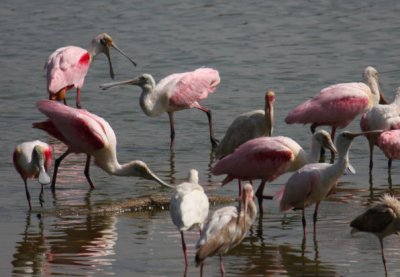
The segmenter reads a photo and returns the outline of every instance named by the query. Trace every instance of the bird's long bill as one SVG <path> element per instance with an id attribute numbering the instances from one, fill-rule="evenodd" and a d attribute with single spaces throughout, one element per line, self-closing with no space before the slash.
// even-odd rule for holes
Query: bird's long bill
<path id="1" fill-rule="evenodd" d="M 331 139 L 329 139 L 324 146 L 326 148 L 337 154 L 337 151 L 336 147 Z"/>
<path id="2" fill-rule="evenodd" d="M 114 78 L 114 73 L 112 65 L 111 58 L 110 54 L 109 47 L 105 47 L 105 49 L 104 53 L 106 56 L 108 60 L 110 71 L 110 76 L 113 80 Z"/>
<path id="3" fill-rule="evenodd" d="M 157 182 L 161 185 L 169 188 L 173 188 L 174 189 L 175 187 L 163 181 L 152 172 L 153 171 L 148 170 L 148 173 L 147 171 L 145 176 L 143 176 L 143 177 L 150 180 L 153 180 Z"/>
<path id="4" fill-rule="evenodd" d="M 103 84 L 100 85 L 100 88 L 104 90 L 106 90 L 113 87 L 117 86 L 126 85 L 133 85 L 135 84 L 137 80 L 135 79 L 131 79 L 129 80 L 119 81 L 111 82 Z"/>
<path id="5" fill-rule="evenodd" d="M 380 95 L 380 99 L 379 104 L 388 104 L 388 103 L 385 97 L 382 89 L 381 88 L 380 84 L 378 84 L 379 93 Z"/>
<path id="6" fill-rule="evenodd" d="M 384 131 L 380 130 L 372 130 L 374 131 L 370 131 L 355 133 L 348 133 L 348 137 L 349 135 L 352 139 L 353 138 L 363 135 L 378 135 L 382 133 Z"/>
<path id="7" fill-rule="evenodd" d="M 118 47 L 114 43 L 110 45 L 112 46 L 110 47 L 112 47 L 118 52 L 125 57 L 135 66 L 137 66 L 136 62 L 132 61 L 134 60 L 132 59 L 126 54 Z"/>

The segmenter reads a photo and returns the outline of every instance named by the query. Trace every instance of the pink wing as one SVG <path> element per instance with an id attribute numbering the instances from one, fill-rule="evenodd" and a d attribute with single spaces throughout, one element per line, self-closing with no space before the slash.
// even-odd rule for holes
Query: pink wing
<path id="1" fill-rule="evenodd" d="M 217 162 L 211 172 L 215 175 L 227 174 L 234 178 L 243 178 L 264 179 L 268 181 L 271 181 L 280 175 L 285 172 L 287 166 L 293 158 L 293 154 L 290 148 L 283 144 L 269 137 L 262 137 L 250 140 L 240 146 L 232 153 Z"/>
<path id="2" fill-rule="evenodd" d="M 400 130 L 392 130 L 390 131 L 386 131 L 381 134 L 378 139 L 378 144 L 379 148 L 383 151 L 386 157 L 392 159 L 400 159 Z"/>
<path id="3" fill-rule="evenodd" d="M 45 100 L 38 100 L 37 105 L 38 109 L 47 116 L 53 125 L 51 126 L 48 122 L 45 126 L 58 130 L 58 134 L 53 132 L 43 128 L 43 129 L 62 141 L 73 151 L 79 153 L 91 153 L 96 150 L 102 149 L 108 142 L 106 131 L 105 121 L 97 116 L 92 114 L 85 110 L 72 108 L 55 101 Z"/>
<path id="4" fill-rule="evenodd" d="M 83 49 L 79 47 L 71 46 L 61 48 L 57 49 L 54 53 L 51 54 L 45 66 L 47 70 L 47 75 L 48 91 L 51 93 L 55 93 L 64 88 L 72 86 L 78 87 L 82 87 L 84 80 L 89 68 L 90 62 L 90 56 L 87 50 Z"/>
<path id="5" fill-rule="evenodd" d="M 164 83 L 169 83 L 168 85 L 173 86 L 171 96 L 169 100 L 170 105 L 177 107 L 186 108 L 199 107 L 198 101 L 207 98 L 209 93 L 213 93 L 216 88 L 216 86 L 220 83 L 220 79 L 218 71 L 211 68 L 200 68 L 192 72 L 182 73 L 178 74 L 174 74 L 168 77 L 165 81 L 161 80 L 160 85 Z"/>
<path id="6" fill-rule="evenodd" d="M 275 198 L 279 200 L 280 198 L 280 211 L 286 211 L 292 208 L 303 208 L 308 205 L 307 200 L 311 194 L 313 189 L 319 181 L 320 175 L 318 170 L 313 170 L 313 164 L 305 166 L 301 169 L 292 174 L 292 175 L 288 180 L 284 188 L 276 194 Z"/>
<path id="7" fill-rule="evenodd" d="M 333 125 L 340 128 L 344 128 L 346 126 L 359 114 L 363 112 L 367 109 L 369 101 L 369 96 L 370 91 L 369 87 L 362 83 L 345 83 L 341 84 L 337 84 L 324 89 L 317 95 L 311 99 L 299 105 L 289 113 L 285 119 L 286 124 L 301 123 L 305 124 L 310 123 L 316 123 L 322 125 Z"/>

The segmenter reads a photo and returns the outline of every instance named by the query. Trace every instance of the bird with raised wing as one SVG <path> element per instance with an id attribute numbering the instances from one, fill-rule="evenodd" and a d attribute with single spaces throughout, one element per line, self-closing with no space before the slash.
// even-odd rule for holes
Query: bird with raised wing
<path id="1" fill-rule="evenodd" d="M 13 162 L 16 169 L 22 178 L 24 182 L 26 195 L 28 202 L 30 211 L 32 208 L 31 203 L 30 199 L 31 199 L 29 191 L 27 185 L 27 178 L 37 178 L 39 183 L 41 184 L 41 191 L 39 197 L 39 201 L 41 206 L 43 207 L 43 185 L 49 184 L 51 180 L 48 174 L 51 165 L 52 159 L 52 150 L 50 146 L 46 143 L 39 140 L 35 140 L 22 143 L 16 146 L 13 155 Z"/>
<path id="2" fill-rule="evenodd" d="M 54 51 L 49 57 L 45 65 L 45 68 L 47 72 L 47 88 L 50 100 L 55 100 L 62 101 L 66 104 L 65 93 L 70 89 L 74 87 L 76 88 L 76 107 L 80 108 L 80 92 L 83 85 L 85 77 L 94 58 L 100 53 L 104 53 L 108 59 L 110 71 L 110 75 L 113 80 L 114 76 L 114 73 L 111 61 L 110 52 L 110 48 L 112 47 L 132 62 L 136 67 L 136 63 L 121 50 L 116 45 L 109 34 L 102 33 L 93 38 L 88 50 L 75 46 L 70 46 L 62 47 Z"/>
<path id="3" fill-rule="evenodd" d="M 253 200 L 254 194 L 252 184 L 246 184 L 243 189 L 243 202 L 241 206 L 226 206 L 215 211 L 203 228 L 201 236 L 196 245 L 197 250 L 195 258 L 196 266 L 201 266 L 201 277 L 203 274 L 203 269 L 205 258 L 212 256 L 219 255 L 220 259 L 220 267 L 221 275 L 224 276 L 225 272 L 222 257 L 225 254 L 231 249 L 240 244 L 245 237 L 248 231 L 254 222 L 257 215 L 257 209 Z"/>
<path id="4" fill-rule="evenodd" d="M 46 131 L 51 136 L 59 140 L 68 146 L 67 150 L 60 157 L 56 159 L 54 169 L 51 187 L 54 192 L 55 188 L 56 180 L 59 165 L 65 157 L 72 153 L 84 153 L 87 157 L 84 173 L 92 189 L 94 185 L 90 177 L 89 170 L 91 158 L 93 155 L 96 165 L 109 174 L 119 176 L 136 176 L 155 181 L 164 186 L 171 187 L 155 175 L 143 161 L 136 160 L 123 164 L 118 163 L 116 150 L 117 140 L 114 132 L 109 123 L 102 118 L 84 109 L 78 109 L 67 106 L 55 101 L 47 100 L 39 100 L 36 107 L 49 118 L 45 121 L 33 123 L 33 127 Z"/>
<path id="5" fill-rule="evenodd" d="M 210 110 L 200 105 L 199 101 L 208 97 L 209 94 L 214 92 L 220 81 L 219 74 L 217 70 L 210 68 L 200 68 L 190 72 L 177 73 L 167 76 L 161 80 L 156 84 L 154 78 L 149 74 L 144 74 L 133 79 L 119 82 L 113 82 L 101 85 L 100 87 L 105 90 L 115 86 L 126 85 L 135 85 L 142 88 L 142 92 L 140 98 L 140 105 L 143 111 L 147 116 L 154 117 L 158 116 L 165 112 L 168 113 L 170 124 L 170 139 L 171 137 L 170 148 L 172 149 L 174 145 L 175 133 L 173 113 L 185 109 L 196 108 L 206 113 L 208 118 L 210 138 L 213 147 L 216 147 L 218 143 L 214 136 L 212 121 L 212 115 Z"/>
<path id="6" fill-rule="evenodd" d="M 264 110 L 256 110 L 244 113 L 235 118 L 234 120 L 228 128 L 223 138 L 216 148 L 216 157 L 220 159 L 234 151 L 238 146 L 251 139 L 266 136 L 272 136 L 274 120 L 274 116 L 273 105 L 275 101 L 275 93 L 270 90 L 265 93 L 265 105 Z"/>

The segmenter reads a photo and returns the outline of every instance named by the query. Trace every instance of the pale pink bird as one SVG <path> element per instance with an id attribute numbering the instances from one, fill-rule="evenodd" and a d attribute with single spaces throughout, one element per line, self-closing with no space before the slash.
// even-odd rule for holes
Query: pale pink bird
<path id="1" fill-rule="evenodd" d="M 369 111 L 362 116 L 360 122 L 361 131 L 380 130 L 386 131 L 391 130 L 400 129 L 400 86 L 396 92 L 393 102 L 387 105 L 383 104 L 376 105 Z M 373 166 L 373 153 L 374 145 L 377 145 L 378 141 L 379 135 L 366 135 L 369 142 L 370 156 L 369 169 L 371 174 Z M 385 147 L 383 142 L 383 148 Z M 391 159 L 389 159 L 389 160 L 391 164 Z"/>
<path id="2" fill-rule="evenodd" d="M 41 191 L 39 197 L 40 204 L 43 208 L 43 185 L 49 184 L 51 180 L 48 174 L 51 165 L 52 157 L 52 149 L 48 144 L 43 142 L 39 140 L 34 140 L 36 141 L 31 141 L 22 143 L 16 146 L 13 155 L 13 162 L 16 169 L 22 178 L 24 182 L 26 195 L 28 202 L 30 211 L 32 209 L 31 205 L 30 196 L 27 185 L 27 178 L 37 178 L 39 183 L 41 184 Z"/>
<path id="3" fill-rule="evenodd" d="M 116 146 L 117 142 L 115 134 L 109 123 L 102 118 L 84 109 L 78 109 L 67 106 L 55 101 L 45 100 L 39 100 L 37 103 L 37 108 L 48 117 L 48 120 L 41 122 L 33 123 L 33 127 L 43 130 L 68 146 L 66 152 L 56 159 L 54 169 L 51 187 L 54 192 L 58 168 L 62 160 L 71 153 L 84 153 L 87 157 L 84 173 L 91 187 L 94 188 L 94 185 L 90 178 L 89 171 L 91 156 L 94 157 L 96 165 L 111 175 L 122 176 L 136 176 L 155 181 L 164 186 L 171 187 L 155 175 L 144 162 L 137 160 L 122 164 L 118 162 L 116 151 Z"/>
<path id="4" fill-rule="evenodd" d="M 212 256 L 219 255 L 220 259 L 220 267 L 221 275 L 224 276 L 225 272 L 222 257 L 225 254 L 231 249 L 240 244 L 245 237 L 248 231 L 255 221 L 257 214 L 257 209 L 253 200 L 254 194 L 252 184 L 245 184 L 243 191 L 244 196 L 242 205 L 236 207 L 234 206 L 229 206 L 221 208 L 215 211 L 211 217 L 207 222 L 202 232 L 201 236 L 196 245 L 197 250 L 195 258 L 196 266 L 201 266 L 201 276 L 203 276 L 203 269 L 205 258 Z M 244 205 L 244 210 L 240 208 Z"/>
<path id="5" fill-rule="evenodd" d="M 383 238 L 390 235 L 394 234 L 398 234 L 400 231 L 400 201 L 386 193 L 380 200 L 380 202 L 368 209 L 362 214 L 358 216 L 350 222 L 350 227 L 352 227 L 351 234 L 358 232 L 367 232 L 372 233 L 378 237 L 380 243 L 382 260 L 384 265 L 385 276 L 387 276 L 386 260 L 384 256 Z"/>
<path id="6" fill-rule="evenodd" d="M 378 137 L 377 144 L 378 146 L 383 152 L 388 159 L 388 164 L 389 178 L 390 176 L 392 161 L 394 159 L 400 159 L 400 130 L 396 129 L 396 130 L 385 131 L 381 134 Z"/>
<path id="7" fill-rule="evenodd" d="M 321 201 L 331 193 L 338 182 L 339 178 L 343 175 L 346 169 L 349 165 L 349 149 L 354 138 L 358 136 L 366 134 L 365 132 L 357 133 L 352 133 L 345 131 L 338 136 L 336 143 L 338 154 L 338 158 L 333 164 L 329 163 L 312 163 L 304 166 L 291 175 L 284 187 L 273 197 L 279 201 L 280 201 L 280 210 L 285 212 L 291 209 L 302 209 L 303 236 L 306 237 L 306 222 L 304 212 L 305 208 L 315 203 L 315 209 L 313 218 L 314 222 L 314 232 L 315 232 L 318 210 Z M 381 131 L 372 131 L 369 133 L 378 133 Z"/>
<path id="8" fill-rule="evenodd" d="M 103 90 L 116 86 L 128 84 L 138 86 L 142 88 L 142 93 L 140 97 L 140 105 L 143 111 L 147 116 L 154 117 L 166 112 L 168 113 L 170 122 L 170 133 L 171 139 L 170 148 L 172 149 L 174 145 L 175 131 L 174 126 L 173 113 L 177 111 L 185 109 L 196 108 L 206 113 L 208 118 L 210 138 L 213 147 L 217 146 L 218 140 L 215 139 L 212 123 L 212 115 L 210 110 L 200 105 L 198 101 L 207 98 L 209 93 L 213 93 L 220 82 L 219 74 L 217 70 L 210 68 L 200 68 L 190 72 L 178 73 L 172 74 L 164 78 L 157 84 L 154 79 L 150 74 L 144 74 L 134 79 L 118 82 L 107 83 L 100 86 Z"/>
<path id="9" fill-rule="evenodd" d="M 63 100 L 65 105 L 66 103 L 65 95 L 68 89 L 75 87 L 77 91 L 76 100 L 76 106 L 80 109 L 80 91 L 84 83 L 84 80 L 90 65 L 93 60 L 98 54 L 103 53 L 107 56 L 110 69 L 110 75 L 113 80 L 114 76 L 114 72 L 112 66 L 109 49 L 112 47 L 132 62 L 136 67 L 136 63 L 121 50 L 116 45 L 108 34 L 102 33 L 93 38 L 88 50 L 75 46 L 68 46 L 57 49 L 50 55 L 45 65 L 45 69 L 47 70 L 47 88 L 50 100 Z"/>
<path id="10" fill-rule="evenodd" d="M 266 136 L 272 136 L 274 120 L 274 116 L 273 105 L 275 101 L 275 93 L 272 91 L 267 91 L 265 95 L 265 105 L 264 110 L 256 110 L 244 113 L 235 118 L 234 120 L 228 128 L 223 138 L 217 147 L 215 152 L 218 159 L 220 159 L 234 151 L 238 146 L 251 139 Z"/>
<path id="11" fill-rule="evenodd" d="M 333 85 L 323 89 L 317 95 L 296 107 L 286 116 L 285 121 L 288 124 L 298 123 L 303 124 L 311 124 L 311 131 L 314 132 L 317 126 L 331 126 L 332 129 L 331 134 L 332 140 L 334 140 L 335 134 L 337 128 L 344 128 L 350 124 L 357 116 L 367 111 L 379 103 L 380 99 L 384 102 L 383 94 L 380 89 L 378 71 L 374 68 L 369 66 L 364 69 L 363 78 L 364 83 L 342 83 Z"/>
<path id="12" fill-rule="evenodd" d="M 203 188 L 199 183 L 198 171 L 192 168 L 189 173 L 188 181 L 176 186 L 176 191 L 171 198 L 170 203 L 170 214 L 173 222 L 180 232 L 181 236 L 182 248 L 184 254 L 185 266 L 185 273 L 187 270 L 188 265 L 187 254 L 187 249 L 184 237 L 184 231 L 192 230 L 193 228 L 197 227 L 201 230 L 205 221 L 207 218 L 209 210 L 209 201 L 207 196 L 205 193 Z"/>

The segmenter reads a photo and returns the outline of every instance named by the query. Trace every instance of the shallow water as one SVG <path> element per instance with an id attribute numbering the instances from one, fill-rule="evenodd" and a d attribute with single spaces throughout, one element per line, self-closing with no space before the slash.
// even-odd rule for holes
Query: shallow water
<path id="1" fill-rule="evenodd" d="M 113 37 L 116 43 L 138 63 L 136 69 L 115 51 L 111 52 L 117 80 L 129 78 L 145 72 L 151 73 L 157 80 L 170 73 L 188 71 L 201 66 L 213 67 L 219 70 L 222 80 L 217 92 L 201 103 L 213 111 L 216 136 L 220 139 L 234 117 L 243 112 L 262 108 L 264 91 L 272 88 L 276 93 L 276 134 L 291 136 L 307 149 L 309 145 L 309 126 L 286 125 L 283 120 L 288 111 L 323 88 L 333 83 L 359 81 L 365 65 L 373 65 L 379 70 L 383 89 L 390 100 L 398 84 L 399 14 L 400 4 L 396 1 L 220 1 L 189 2 L 173 0 L 160 4 L 153 1 L 85 1 L 85 6 L 62 1 L 37 1 L 5 0 L 0 5 L 0 30 L 3 46 L 0 55 L 1 109 L 0 172 L 2 180 L 0 187 L 0 244 L 0 276 L 64 276 L 183 276 L 183 262 L 179 234 L 171 222 L 168 211 L 154 211 L 108 214 L 90 214 L 87 210 L 133 197 L 161 192 L 158 185 L 138 178 L 112 177 L 93 166 L 90 173 L 97 188 L 91 192 L 83 174 L 84 156 L 71 154 L 60 168 L 55 196 L 46 187 L 44 211 L 40 219 L 36 215 L 42 212 L 38 201 L 39 187 L 35 181 L 29 182 L 34 210 L 29 214 L 21 180 L 12 165 L 12 152 L 16 144 L 26 140 L 41 139 L 52 144 L 56 158 L 63 152 L 64 146 L 37 130 L 31 128 L 31 124 L 44 118 L 35 108 L 35 101 L 46 97 L 44 64 L 49 54 L 56 48 L 71 44 L 86 47 L 95 34 L 105 31 Z M 368 145 L 361 137 L 352 145 L 350 159 L 358 174 L 342 176 L 337 193 L 321 203 L 315 237 L 311 227 L 313 207 L 307 210 L 308 228 L 306 241 L 302 237 L 301 212 L 290 212 L 284 217 L 273 200 L 264 204 L 264 218 L 258 220 L 243 243 L 224 257 L 227 276 L 384 276 L 378 239 L 369 234 L 350 235 L 349 222 L 386 191 L 400 196 L 399 163 L 393 162 L 391 187 L 388 180 L 386 158 L 376 149 L 372 181 L 368 175 Z M 176 148 L 170 153 L 168 117 L 148 118 L 138 104 L 140 89 L 130 86 L 102 92 L 97 85 L 110 81 L 106 57 L 98 56 L 87 75 L 81 98 L 83 107 L 105 118 L 113 127 L 118 139 L 118 155 L 121 162 L 137 159 L 143 160 L 164 180 L 176 184 L 186 178 L 189 169 L 198 168 L 201 183 L 210 194 L 236 195 L 236 183 L 222 188 L 217 185 L 223 176 L 211 176 L 212 157 L 205 114 L 196 110 L 186 110 L 175 114 L 176 132 Z M 392 236 L 384 240 L 389 276 L 399 276 L 399 238 Z M 217 257 L 206 260 L 205 276 L 219 276 L 219 262 Z M 288 178 L 288 174 L 280 177 L 266 188 L 266 195 L 278 191 Z M 194 231 L 188 234 L 190 262 L 194 257 L 194 247 L 198 234 Z M 198 276 L 198 269 L 191 262 L 187 276 Z M 346 129 L 359 130 L 358 119 Z M 73 105 L 75 94 L 72 90 L 68 95 L 68 102 Z"/>

